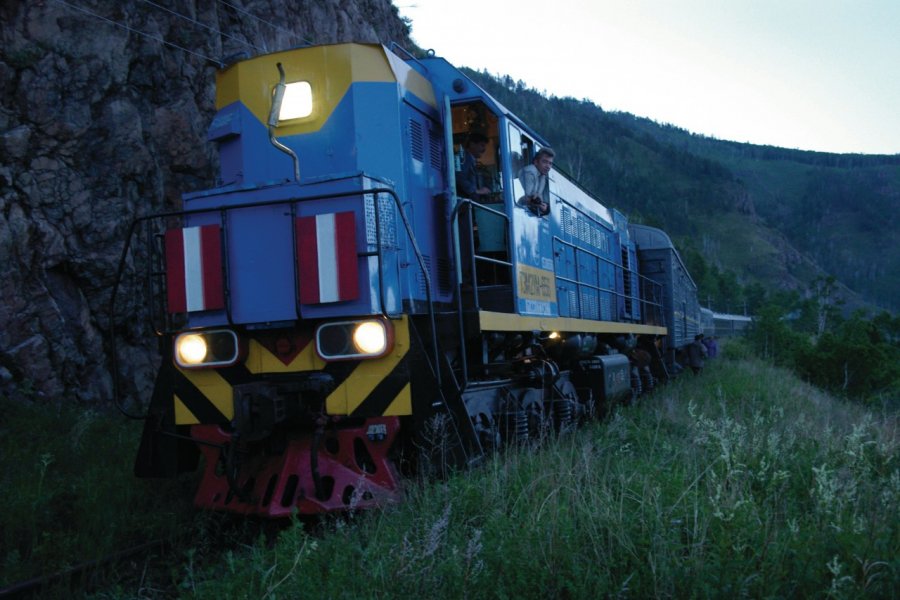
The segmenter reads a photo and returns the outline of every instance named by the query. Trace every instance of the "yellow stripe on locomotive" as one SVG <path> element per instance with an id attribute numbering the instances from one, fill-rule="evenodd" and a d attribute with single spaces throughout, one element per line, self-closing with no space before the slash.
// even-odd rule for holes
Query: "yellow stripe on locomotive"
<path id="1" fill-rule="evenodd" d="M 348 361 L 345 370 L 350 372 L 325 397 L 325 412 L 330 415 L 379 416 L 404 416 L 412 413 L 409 369 L 406 360 L 410 347 L 408 316 L 391 321 L 393 342 L 390 352 L 378 358 Z M 182 389 L 188 388 L 185 401 L 175 390 L 173 397 L 176 425 L 193 425 L 214 422 L 222 424 L 229 422 L 234 418 L 234 390 L 228 376 L 236 367 L 227 367 L 228 371 L 211 368 L 195 369 L 176 367 L 182 378 Z M 263 341 L 263 333 L 249 339 L 247 357 L 238 368 L 246 370 L 247 376 L 241 383 L 264 382 L 269 375 L 301 374 L 308 372 L 325 372 L 328 363 L 316 353 L 314 337 L 292 338 L 288 334 L 271 336 Z M 214 418 L 202 418 L 190 408 L 201 403 L 206 407 L 215 409 Z"/>
<path id="2" fill-rule="evenodd" d="M 241 102 L 262 123 L 266 123 L 272 103 L 272 92 L 279 80 L 277 65 L 281 64 L 285 71 L 286 82 L 308 82 L 311 90 L 312 110 L 309 116 L 285 121 L 279 125 L 277 136 L 287 136 L 315 132 L 323 127 L 352 84 L 358 82 L 395 82 L 432 107 L 437 108 L 434 92 L 430 83 L 395 55 L 379 45 L 349 44 L 333 45 L 296 49 L 258 57 L 232 65 L 217 74 L 217 89 L 216 108 L 219 110 L 235 102 Z"/>

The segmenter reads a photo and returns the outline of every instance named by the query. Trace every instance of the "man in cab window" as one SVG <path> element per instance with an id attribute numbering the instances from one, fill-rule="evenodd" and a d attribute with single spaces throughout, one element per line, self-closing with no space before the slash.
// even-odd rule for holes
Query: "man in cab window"
<path id="1" fill-rule="evenodd" d="M 545 147 L 538 150 L 531 164 L 523 167 L 518 176 L 524 188 L 524 195 L 518 200 L 518 204 L 533 212 L 536 216 L 546 216 L 550 211 L 548 176 L 553 164 L 555 153 L 551 148 Z"/>

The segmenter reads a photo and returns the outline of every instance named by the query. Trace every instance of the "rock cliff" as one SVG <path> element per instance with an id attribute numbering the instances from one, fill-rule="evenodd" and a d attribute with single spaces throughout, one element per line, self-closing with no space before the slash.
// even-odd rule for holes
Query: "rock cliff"
<path id="1" fill-rule="evenodd" d="M 212 185 L 216 158 L 204 137 L 213 112 L 215 61 L 242 53 L 252 55 L 309 43 L 356 41 L 410 44 L 408 31 L 389 0 L 297 0 L 157 0 L 34 0 L 0 3 L 0 394 L 32 393 L 53 402 L 102 403 L 110 398 L 108 304 L 128 224 L 137 216 L 179 206 L 182 193 Z M 136 316 L 140 302 L 125 288 L 116 325 L 124 391 L 130 398 L 146 397 L 152 387 L 155 341 Z"/>

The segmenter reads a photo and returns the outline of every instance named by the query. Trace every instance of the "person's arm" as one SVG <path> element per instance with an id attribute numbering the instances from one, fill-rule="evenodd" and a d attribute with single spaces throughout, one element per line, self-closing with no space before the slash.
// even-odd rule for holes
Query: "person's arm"
<path id="1" fill-rule="evenodd" d="M 519 178 L 523 186 L 524 194 L 517 202 L 522 207 L 539 214 L 535 203 L 540 203 L 540 199 L 537 194 L 537 190 L 539 182 L 539 175 L 532 169 L 525 167 L 519 172 Z"/>
<path id="2" fill-rule="evenodd" d="M 536 196 L 536 191 L 538 183 L 538 176 L 529 169 L 524 167 L 520 173 L 519 178 L 522 183 L 524 191 L 524 196 L 526 199 L 530 199 Z"/>

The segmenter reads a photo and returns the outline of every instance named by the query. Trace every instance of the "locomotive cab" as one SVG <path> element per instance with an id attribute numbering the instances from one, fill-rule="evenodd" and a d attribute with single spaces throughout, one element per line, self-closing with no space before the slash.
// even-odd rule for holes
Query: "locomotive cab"
<path id="1" fill-rule="evenodd" d="M 451 216 L 451 225 L 457 235 L 454 247 L 462 304 L 470 309 L 514 313 L 553 314 L 552 264 L 548 258 L 552 251 L 549 220 L 536 219 L 520 205 L 524 190 L 519 175 L 523 167 L 530 164 L 536 151 L 547 144 L 521 123 L 515 122 L 509 112 L 471 82 L 462 85 L 457 77 L 452 88 L 461 97 L 450 102 L 454 173 L 458 184 L 467 160 L 473 160 L 466 146 L 475 137 L 486 138 L 485 152 L 478 157 L 476 168 L 478 194 L 454 186 L 455 207 Z M 524 303 L 520 301 L 524 294 L 533 299 Z M 531 252 L 522 252 L 522 248 L 530 248 Z"/>

